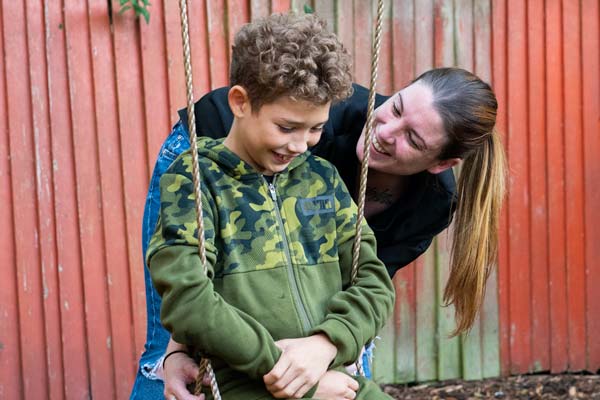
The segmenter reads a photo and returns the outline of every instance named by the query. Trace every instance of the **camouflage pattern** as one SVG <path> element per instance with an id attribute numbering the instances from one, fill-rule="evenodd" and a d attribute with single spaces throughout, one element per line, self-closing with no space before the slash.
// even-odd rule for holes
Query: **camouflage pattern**
<path id="1" fill-rule="evenodd" d="M 288 263 L 284 253 L 284 240 L 288 241 L 290 248 L 291 262 L 296 265 L 314 265 L 326 262 L 336 262 L 338 258 L 337 244 L 353 238 L 356 219 L 356 208 L 334 168 L 326 160 L 304 154 L 296 158 L 286 171 L 276 176 L 274 184 L 278 198 L 273 201 L 267 181 L 249 165 L 227 150 L 220 140 L 216 141 L 201 138 L 199 148 L 203 195 L 203 207 L 206 241 L 213 243 L 220 255 L 215 266 L 215 276 L 220 277 L 225 274 L 241 273 L 284 266 Z M 195 244 L 197 238 L 192 173 L 192 158 L 189 150 L 177 159 L 161 180 L 161 224 L 166 236 L 157 232 L 150 244 L 149 255 L 164 246 L 176 244 Z M 274 208 L 279 208 L 287 237 L 283 238 Z"/>
<path id="2" fill-rule="evenodd" d="M 346 363 L 358 356 L 361 346 L 373 337 L 387 319 L 393 305 L 393 289 L 384 266 L 376 257 L 374 235 L 366 223 L 363 228 L 361 283 L 349 290 L 351 249 L 355 232 L 356 206 L 336 170 L 329 162 L 306 153 L 295 158 L 285 171 L 275 175 L 272 184 L 223 145 L 223 140 L 199 138 L 198 149 L 201 177 L 203 216 L 209 275 L 218 298 L 204 290 L 206 284 L 199 275 L 200 264 L 195 254 L 198 236 L 195 212 L 191 152 L 186 152 L 176 159 L 161 179 L 161 208 L 158 225 L 147 252 L 148 263 L 155 286 L 163 298 L 161 320 L 176 340 L 207 351 L 216 358 L 218 377 L 239 389 L 257 383 L 243 380 L 249 377 L 257 379 L 270 370 L 279 355 L 273 340 L 304 336 L 319 331 L 326 332 L 338 349 L 337 366 Z M 195 307 L 204 312 L 200 317 L 191 311 Z M 249 337 L 260 337 L 254 347 Z M 258 389 L 265 389 L 259 380 Z M 247 375 L 229 369 L 227 365 Z M 267 361 L 261 359 L 268 352 Z"/>

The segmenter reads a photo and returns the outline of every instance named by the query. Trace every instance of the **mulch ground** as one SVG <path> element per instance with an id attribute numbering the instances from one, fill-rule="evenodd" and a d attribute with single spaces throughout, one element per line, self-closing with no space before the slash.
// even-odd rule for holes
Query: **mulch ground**
<path id="1" fill-rule="evenodd" d="M 479 381 L 458 381 L 458 380 L 428 383 L 415 385 L 388 385 L 384 387 L 384 391 L 396 399 L 422 400 L 420 399 L 437 400 L 506 399 L 544 399 L 596 399 L 600 400 L 600 375 L 568 374 L 561 375 L 525 375 L 502 378 L 496 378 Z"/>

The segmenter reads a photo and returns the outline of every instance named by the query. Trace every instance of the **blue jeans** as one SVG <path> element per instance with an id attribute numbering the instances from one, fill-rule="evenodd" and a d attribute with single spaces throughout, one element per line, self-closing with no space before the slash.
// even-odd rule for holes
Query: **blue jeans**
<path id="1" fill-rule="evenodd" d="M 160 313 L 161 299 L 152 283 L 148 269 L 145 264 L 144 270 L 147 312 L 147 334 L 145 350 L 141 357 L 137 374 L 130 400 L 147 399 L 164 399 L 163 392 L 163 381 L 156 376 L 155 369 L 159 360 L 164 353 L 170 337 L 169 333 L 160 323 Z M 165 141 L 159 152 L 150 183 L 144 211 L 142 230 L 142 247 L 144 256 L 150 240 L 155 230 L 160 206 L 160 197 L 159 186 L 160 178 L 176 158 L 190 147 L 188 133 L 182 123 L 178 122 Z"/>

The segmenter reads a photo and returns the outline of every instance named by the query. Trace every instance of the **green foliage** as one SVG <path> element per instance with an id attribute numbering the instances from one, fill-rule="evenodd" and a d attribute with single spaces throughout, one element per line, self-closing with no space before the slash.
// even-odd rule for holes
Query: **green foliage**
<path id="1" fill-rule="evenodd" d="M 304 4 L 304 12 L 307 14 L 313 14 L 314 12 L 314 11 L 310 5 L 308 4 Z"/>
<path id="2" fill-rule="evenodd" d="M 133 9 L 138 18 L 141 14 L 147 23 L 149 23 L 150 15 L 148 8 L 151 4 L 150 4 L 149 0 L 119 0 L 120 5 L 121 7 L 119 11 L 119 16 L 125 12 L 130 9 Z"/>

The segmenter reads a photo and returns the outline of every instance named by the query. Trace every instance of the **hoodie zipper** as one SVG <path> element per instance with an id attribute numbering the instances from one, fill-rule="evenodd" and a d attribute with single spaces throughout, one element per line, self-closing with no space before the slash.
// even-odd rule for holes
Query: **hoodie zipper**
<path id="1" fill-rule="evenodd" d="M 278 175 L 275 175 L 272 182 L 267 182 L 268 188 L 272 199 L 275 204 L 275 212 L 278 222 L 278 224 L 283 243 L 284 250 L 287 260 L 287 265 L 286 267 L 289 281 L 291 285 L 292 293 L 298 313 L 305 331 L 304 334 L 308 333 L 311 327 L 307 312 L 301 298 L 297 280 L 294 273 L 292 263 L 288 240 L 284 229 L 283 222 L 279 208 L 275 183 Z"/>

